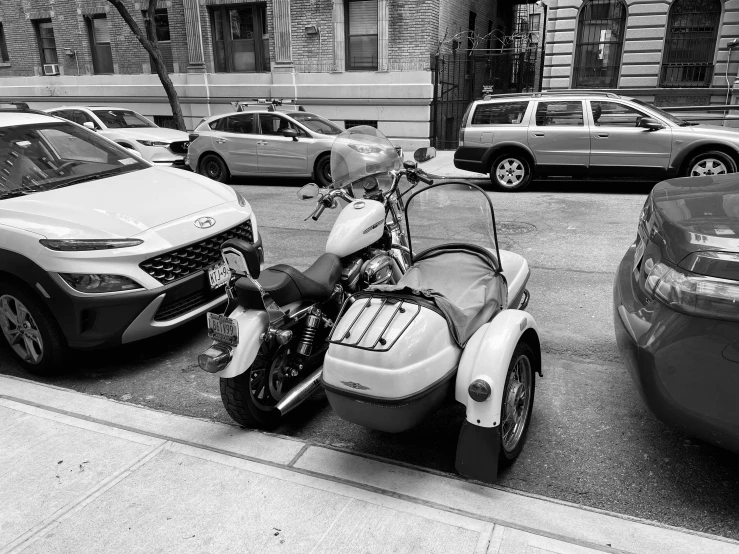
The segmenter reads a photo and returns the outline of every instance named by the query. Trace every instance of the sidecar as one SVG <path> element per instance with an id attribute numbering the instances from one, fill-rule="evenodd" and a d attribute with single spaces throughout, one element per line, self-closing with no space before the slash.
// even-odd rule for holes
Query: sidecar
<path id="1" fill-rule="evenodd" d="M 533 407 L 536 373 L 541 374 L 540 344 L 535 319 L 525 311 L 529 296 L 526 287 L 530 272 L 526 260 L 516 253 L 499 249 L 492 202 L 480 188 L 468 183 L 446 183 L 412 191 L 406 203 L 406 225 L 412 253 L 412 266 L 396 285 L 375 286 L 348 299 L 333 329 L 323 367 L 322 384 L 333 410 L 344 420 L 381 431 L 397 433 L 412 429 L 450 399 L 466 406 L 466 417 L 459 434 L 455 466 L 461 475 L 486 482 L 496 482 L 499 464 L 511 464 L 522 450 Z"/>

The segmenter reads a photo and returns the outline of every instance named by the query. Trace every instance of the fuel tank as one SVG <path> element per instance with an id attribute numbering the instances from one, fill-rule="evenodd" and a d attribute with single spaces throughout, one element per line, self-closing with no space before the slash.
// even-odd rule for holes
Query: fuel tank
<path id="1" fill-rule="evenodd" d="M 337 323 L 324 362 L 322 383 L 332 408 L 341 418 L 366 427 L 388 432 L 401 432 L 418 424 L 443 403 L 453 388 L 461 352 L 450 332 L 446 320 L 436 311 L 422 304 L 407 300 L 360 296 Z"/>
<path id="2" fill-rule="evenodd" d="M 326 245 L 326 252 L 343 258 L 360 250 L 374 243 L 382 237 L 385 219 L 385 211 L 383 203 L 373 200 L 362 199 L 353 201 L 345 206 L 334 224 Z"/>

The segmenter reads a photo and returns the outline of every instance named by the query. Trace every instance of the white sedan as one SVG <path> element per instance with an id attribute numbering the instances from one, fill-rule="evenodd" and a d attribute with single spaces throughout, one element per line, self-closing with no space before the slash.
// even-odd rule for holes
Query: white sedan
<path id="1" fill-rule="evenodd" d="M 184 160 L 189 144 L 189 137 L 187 133 L 178 130 L 160 127 L 136 112 L 125 108 L 98 106 L 64 106 L 45 110 L 46 112 L 80 124 L 133 151 L 146 160 L 155 164 L 185 168 Z"/>

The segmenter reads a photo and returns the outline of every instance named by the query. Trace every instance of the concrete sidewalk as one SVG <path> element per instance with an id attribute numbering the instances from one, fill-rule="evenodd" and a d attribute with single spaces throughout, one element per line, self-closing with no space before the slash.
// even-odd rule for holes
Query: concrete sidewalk
<path id="1" fill-rule="evenodd" d="M 435 158 L 427 162 L 420 164 L 420 167 L 433 178 L 440 179 L 452 179 L 456 178 L 461 179 L 489 179 L 489 175 L 457 169 L 454 165 L 454 150 L 438 150 Z"/>
<path id="2" fill-rule="evenodd" d="M 739 553 L 737 542 L 479 484 L 272 435 L 146 409 L 20 379 L 0 377 L 0 552 L 60 553 L 207 552 L 383 553 L 387 552 L 513 554 L 627 552 L 662 553 Z"/>

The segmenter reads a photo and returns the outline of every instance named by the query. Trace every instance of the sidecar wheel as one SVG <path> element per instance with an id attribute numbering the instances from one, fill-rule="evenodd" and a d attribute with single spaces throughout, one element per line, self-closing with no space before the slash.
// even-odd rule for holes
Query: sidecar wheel
<path id="1" fill-rule="evenodd" d="M 531 347 L 525 342 L 520 342 L 515 349 L 507 373 L 501 409 L 499 468 L 511 465 L 521 452 L 525 443 L 530 422 L 534 399 L 535 387 L 534 353 Z"/>

